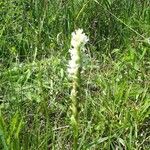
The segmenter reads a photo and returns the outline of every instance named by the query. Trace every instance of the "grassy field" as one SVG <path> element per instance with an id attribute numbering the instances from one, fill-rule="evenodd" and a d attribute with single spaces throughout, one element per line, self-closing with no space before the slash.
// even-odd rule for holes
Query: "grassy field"
<path id="1" fill-rule="evenodd" d="M 83 66 L 84 71 L 81 75 L 82 80 L 80 101 L 78 103 L 80 108 L 79 113 L 79 125 L 78 150 L 150 150 L 150 0 L 47 0 L 1 0 L 0 5 L 0 149 L 5 150 L 73 150 L 73 130 L 70 121 L 71 112 L 70 109 L 71 102 L 70 95 L 71 86 L 67 71 L 69 57 L 69 53 L 71 34 L 75 29 L 82 28 L 85 33 L 89 37 L 89 41 L 86 46 L 86 55 Z"/>

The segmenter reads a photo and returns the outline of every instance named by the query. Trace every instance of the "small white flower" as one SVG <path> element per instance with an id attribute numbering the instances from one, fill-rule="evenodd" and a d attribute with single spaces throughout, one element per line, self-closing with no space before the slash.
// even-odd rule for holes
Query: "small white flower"
<path id="1" fill-rule="evenodd" d="M 76 63 L 73 59 L 69 61 L 69 65 L 68 72 L 70 76 L 73 76 L 77 71 L 80 66 L 78 63 Z"/>
<path id="2" fill-rule="evenodd" d="M 69 62 L 68 66 L 68 70 L 69 76 L 74 77 L 75 77 L 78 70 L 81 65 L 79 60 L 81 59 L 80 56 L 81 50 L 84 51 L 85 49 L 84 47 L 86 43 L 87 43 L 89 39 L 88 38 L 85 34 L 82 29 L 80 29 L 76 30 L 76 31 L 72 33 L 71 44 L 72 48 L 70 49 L 69 50 L 71 58 L 71 60 Z"/>
<path id="3" fill-rule="evenodd" d="M 86 36 L 84 32 L 83 34 L 83 29 L 77 29 L 79 30 L 74 30 L 76 31 L 72 33 L 71 46 L 75 48 L 79 47 L 77 46 L 82 46 L 83 47 L 89 40 L 87 36 Z"/>

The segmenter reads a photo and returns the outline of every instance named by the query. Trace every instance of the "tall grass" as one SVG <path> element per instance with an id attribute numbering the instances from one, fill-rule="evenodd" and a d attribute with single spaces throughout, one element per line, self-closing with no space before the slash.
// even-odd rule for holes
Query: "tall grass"
<path id="1" fill-rule="evenodd" d="M 149 78 L 150 74 L 150 63 L 149 59 L 150 55 L 148 39 L 150 36 L 150 4 L 149 0 L 85 0 L 21 0 L 2 0 L 0 4 L 0 104 L 0 149 L 25 150 L 39 149 L 43 150 L 48 149 L 73 149 L 73 134 L 70 125 L 70 111 L 69 107 L 71 102 L 69 98 L 70 91 L 70 87 L 66 72 L 71 33 L 77 28 L 83 28 L 85 32 L 89 35 L 90 42 L 86 52 L 88 56 L 85 60 L 84 65 L 85 70 L 82 76 L 81 95 L 82 100 L 80 104 L 79 123 L 79 132 L 78 149 L 89 150 L 100 149 L 104 150 L 119 149 L 135 150 L 142 149 L 146 150 L 150 149 L 149 123 L 150 91 L 150 82 Z"/>

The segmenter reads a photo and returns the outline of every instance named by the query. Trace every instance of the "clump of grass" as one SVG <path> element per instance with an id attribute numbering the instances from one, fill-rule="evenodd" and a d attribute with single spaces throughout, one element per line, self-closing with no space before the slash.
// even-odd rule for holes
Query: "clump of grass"
<path id="1" fill-rule="evenodd" d="M 69 108 L 70 90 L 69 92 L 70 83 L 67 78 L 66 67 L 68 57 L 69 41 L 71 33 L 77 27 L 81 27 L 85 29 L 89 36 L 90 40 L 87 51 L 90 61 L 87 61 L 87 67 L 82 77 L 84 79 L 81 85 L 81 98 L 83 102 L 78 113 L 78 117 L 80 124 L 78 138 L 78 149 L 140 149 L 149 150 L 149 101 L 150 97 L 149 90 L 150 85 L 149 79 L 150 73 L 149 68 L 150 64 L 149 57 L 150 57 L 149 44 L 146 40 L 150 37 L 150 28 L 149 24 L 150 20 L 150 2 L 146 1 L 124 0 L 120 1 L 116 0 L 107 0 L 103 1 L 97 0 L 91 0 L 87 1 L 83 0 L 78 1 L 74 0 L 70 1 L 58 0 L 53 1 L 45 0 L 14 0 L 4 1 L 0 2 L 0 12 L 1 16 L 0 21 L 0 101 L 0 149 L 20 149 L 24 150 L 31 149 L 63 149 L 73 149 L 72 144 L 72 130 L 68 124 L 70 123 Z"/>

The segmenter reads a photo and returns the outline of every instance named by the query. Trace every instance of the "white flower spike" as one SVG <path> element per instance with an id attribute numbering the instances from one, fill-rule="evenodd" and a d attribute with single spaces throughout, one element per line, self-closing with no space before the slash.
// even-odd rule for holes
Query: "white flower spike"
<path id="1" fill-rule="evenodd" d="M 81 60 L 80 56 L 81 58 L 80 54 L 81 56 L 81 51 L 84 51 L 84 47 L 85 45 L 89 40 L 87 36 L 86 36 L 84 32 L 83 34 L 83 29 L 77 29 L 79 30 L 74 30 L 76 31 L 72 33 L 71 44 L 72 48 L 69 50 L 71 58 L 71 60 L 69 62 L 68 70 L 69 76 L 74 77 L 76 77 L 76 75 L 78 71 L 79 67 L 81 67 Z"/>
<path id="2" fill-rule="evenodd" d="M 74 134 L 73 133 L 74 139 L 74 148 L 75 150 L 77 149 L 78 141 L 78 137 L 79 133 L 78 128 L 79 128 L 78 121 L 78 110 L 80 98 L 80 86 L 81 82 L 80 77 L 81 79 L 80 75 L 82 68 L 82 60 L 83 56 L 82 54 L 84 51 L 85 47 L 84 47 L 87 42 L 88 42 L 88 37 L 84 34 L 82 29 L 77 29 L 79 30 L 74 30 L 76 31 L 72 33 L 71 42 L 71 49 L 69 50 L 71 58 L 70 62 L 69 60 L 68 69 L 69 77 L 71 78 L 72 82 L 72 88 L 70 96 L 71 100 L 72 100 L 71 107 L 70 107 L 72 111 L 71 122 L 73 128 Z"/>
<path id="3" fill-rule="evenodd" d="M 84 32 L 83 34 L 83 29 L 77 29 L 79 30 L 74 30 L 76 31 L 72 33 L 72 38 L 71 43 L 72 47 L 76 48 L 80 46 L 82 46 L 83 47 L 89 40 L 87 36 L 86 36 Z"/>

